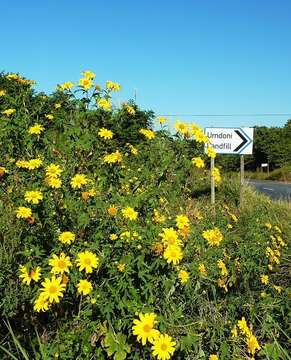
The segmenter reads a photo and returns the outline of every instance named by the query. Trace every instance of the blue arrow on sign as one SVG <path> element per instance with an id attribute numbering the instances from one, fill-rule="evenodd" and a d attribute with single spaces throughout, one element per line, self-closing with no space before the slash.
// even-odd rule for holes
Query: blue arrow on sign
<path id="1" fill-rule="evenodd" d="M 241 153 L 246 147 L 252 143 L 252 141 L 250 137 L 242 130 L 244 129 L 239 128 L 239 130 L 235 130 L 236 134 L 242 139 L 242 142 L 232 151 L 239 153 Z"/>

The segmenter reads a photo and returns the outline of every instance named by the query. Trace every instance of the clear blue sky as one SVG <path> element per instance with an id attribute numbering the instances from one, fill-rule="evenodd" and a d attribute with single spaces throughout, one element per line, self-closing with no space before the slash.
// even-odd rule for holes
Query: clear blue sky
<path id="1" fill-rule="evenodd" d="M 183 0 L 177 1 L 165 0 L 113 0 L 109 1 L 89 0 L 2 0 L 0 6 L 1 17 L 0 28 L 1 39 L 0 52 L 0 70 L 19 72 L 25 76 L 37 80 L 37 89 L 51 92 L 57 83 L 69 80 L 78 80 L 80 70 L 90 69 L 97 74 L 97 82 L 103 83 L 108 79 L 120 82 L 123 88 L 117 100 L 125 100 L 132 97 L 136 88 L 138 102 L 144 109 L 152 109 L 158 114 L 207 114 L 291 112 L 291 0 Z M 217 118 L 206 117 L 182 118 L 183 120 L 196 121 L 203 126 L 230 126 L 263 124 L 268 125 L 283 125 L 289 116 L 255 118 L 251 117 Z"/>

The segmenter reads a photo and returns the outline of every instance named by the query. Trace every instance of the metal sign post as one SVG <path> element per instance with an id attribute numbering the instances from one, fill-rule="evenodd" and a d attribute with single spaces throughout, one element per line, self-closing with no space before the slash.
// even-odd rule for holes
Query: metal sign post
<path id="1" fill-rule="evenodd" d="M 213 158 L 211 158 L 211 165 L 210 169 L 211 175 L 211 204 L 214 205 L 215 203 L 215 180 L 214 175 L 215 159 Z"/>
<path id="2" fill-rule="evenodd" d="M 266 168 L 267 168 L 267 173 L 269 176 L 269 163 L 262 163 L 261 165 L 262 171 L 265 171 L 262 169 Z"/>
<path id="3" fill-rule="evenodd" d="M 244 183 L 244 155 L 241 155 L 240 158 L 240 182 L 242 186 Z"/>

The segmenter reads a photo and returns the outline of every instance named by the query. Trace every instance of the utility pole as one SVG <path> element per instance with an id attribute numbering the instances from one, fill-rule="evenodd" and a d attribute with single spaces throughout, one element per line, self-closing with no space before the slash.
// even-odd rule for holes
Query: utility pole
<path id="1" fill-rule="evenodd" d="M 136 104 L 137 100 L 137 89 L 134 89 L 134 101 Z"/>

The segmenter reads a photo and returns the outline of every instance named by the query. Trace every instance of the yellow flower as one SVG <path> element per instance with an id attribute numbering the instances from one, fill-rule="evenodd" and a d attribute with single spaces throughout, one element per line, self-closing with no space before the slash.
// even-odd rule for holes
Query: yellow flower
<path id="1" fill-rule="evenodd" d="M 54 274 L 62 274 L 66 272 L 69 272 L 69 267 L 72 266 L 71 261 L 70 263 L 70 258 L 67 256 L 62 252 L 59 256 L 59 258 L 57 255 L 53 254 L 52 258 L 49 261 L 49 265 L 52 267 L 51 272 Z"/>
<path id="2" fill-rule="evenodd" d="M 93 81 L 91 79 L 84 77 L 85 78 L 81 78 L 79 81 L 79 85 L 85 90 L 89 90 L 93 85 Z"/>
<path id="3" fill-rule="evenodd" d="M 28 161 L 23 160 L 19 160 L 17 161 L 16 162 L 16 166 L 20 168 L 28 168 Z"/>
<path id="4" fill-rule="evenodd" d="M 93 253 L 87 250 L 86 251 L 78 253 L 77 256 L 78 258 L 76 262 L 77 262 L 77 266 L 79 267 L 79 271 L 85 270 L 86 273 L 92 273 L 94 267 L 96 269 L 99 263 L 99 258 Z"/>
<path id="5" fill-rule="evenodd" d="M 49 176 L 45 178 L 45 182 L 48 183 L 46 184 L 52 188 L 57 189 L 61 187 L 62 183 L 62 182 L 59 178 L 55 177 L 53 177 Z"/>
<path id="6" fill-rule="evenodd" d="M 55 178 L 59 176 L 62 172 L 63 171 L 60 167 L 60 166 L 53 163 L 52 163 L 48 165 L 46 169 L 46 176 L 53 178 Z"/>
<path id="7" fill-rule="evenodd" d="M 120 272 L 124 272 L 126 267 L 126 264 L 124 263 L 119 263 L 118 265 L 117 263 L 117 268 Z"/>
<path id="8" fill-rule="evenodd" d="M 260 277 L 261 281 L 261 283 L 267 285 L 269 282 L 269 276 L 267 275 L 261 275 L 261 279 Z"/>
<path id="9" fill-rule="evenodd" d="M 219 357 L 215 354 L 213 354 L 209 356 L 209 360 L 219 360 Z"/>
<path id="10" fill-rule="evenodd" d="M 61 103 L 55 103 L 54 106 L 55 109 L 57 109 L 61 108 Z"/>
<path id="11" fill-rule="evenodd" d="M 204 168 L 205 166 L 204 160 L 200 157 L 193 157 L 192 160 L 191 160 L 194 165 L 198 168 Z"/>
<path id="12" fill-rule="evenodd" d="M 31 85 L 35 83 L 35 81 L 31 80 L 29 80 L 25 79 L 18 75 L 14 73 L 12 73 L 5 76 L 10 80 L 14 80 L 19 83 L 23 85 Z"/>
<path id="13" fill-rule="evenodd" d="M 165 246 L 175 245 L 177 246 L 181 245 L 181 241 L 179 240 L 177 231 L 172 227 L 168 228 L 163 228 L 162 230 L 163 232 L 158 235 L 162 237 L 162 241 Z"/>
<path id="14" fill-rule="evenodd" d="M 186 283 L 189 279 L 189 274 L 188 272 L 184 270 L 180 270 L 178 274 L 179 279 L 182 284 Z"/>
<path id="15" fill-rule="evenodd" d="M 182 229 L 186 227 L 189 227 L 189 220 L 187 216 L 185 215 L 177 215 L 175 221 L 176 219 L 176 227 L 177 225 L 178 229 Z"/>
<path id="16" fill-rule="evenodd" d="M 57 278 L 53 275 L 51 279 L 47 278 L 42 283 L 43 288 L 41 289 L 42 295 L 44 299 L 48 300 L 49 304 L 54 302 L 59 303 L 61 297 L 63 297 L 63 293 L 65 289 L 65 284 L 62 283 L 62 277 L 57 277 Z"/>
<path id="17" fill-rule="evenodd" d="M 206 152 L 206 154 L 209 156 L 207 157 L 214 158 L 216 157 L 216 153 L 213 147 L 212 146 L 208 146 Z"/>
<path id="18" fill-rule="evenodd" d="M 152 218 L 155 223 L 162 223 L 166 221 L 166 216 L 159 213 L 160 212 L 156 209 L 153 210 L 154 215 L 153 213 L 153 218 Z"/>
<path id="19" fill-rule="evenodd" d="M 62 91 L 67 90 L 69 90 L 73 88 L 74 87 L 74 83 L 70 82 L 65 82 L 65 83 L 58 85 L 58 89 Z"/>
<path id="20" fill-rule="evenodd" d="M 34 308 L 34 311 L 38 312 L 42 311 L 43 312 L 48 310 L 49 308 L 49 303 L 46 297 L 42 292 L 36 300 L 35 299 L 33 310 Z"/>
<path id="21" fill-rule="evenodd" d="M 2 97 L 6 95 L 6 91 L 4 90 L 0 90 L 0 97 Z"/>
<path id="22" fill-rule="evenodd" d="M 88 180 L 84 174 L 76 174 L 71 180 L 71 185 L 73 189 L 77 189 L 76 188 L 80 189 L 82 186 L 87 184 L 88 182 Z"/>
<path id="23" fill-rule="evenodd" d="M 95 189 L 93 188 L 89 190 L 88 193 L 89 197 L 94 197 L 97 193 Z"/>
<path id="24" fill-rule="evenodd" d="M 272 228 L 272 224 L 270 223 L 266 223 L 264 224 L 267 229 L 271 230 Z"/>
<path id="25" fill-rule="evenodd" d="M 41 159 L 37 158 L 36 159 L 32 159 L 27 162 L 27 167 L 29 170 L 33 170 L 39 168 L 42 164 L 43 163 Z"/>
<path id="26" fill-rule="evenodd" d="M 110 234 L 109 238 L 111 239 L 109 240 L 113 240 L 113 241 L 118 239 L 118 236 L 115 234 Z"/>
<path id="27" fill-rule="evenodd" d="M 254 356 L 256 351 L 261 349 L 261 348 L 256 338 L 252 333 L 248 338 L 247 340 L 248 352 L 253 356 Z"/>
<path id="28" fill-rule="evenodd" d="M 153 328 L 157 322 L 155 319 L 156 319 L 156 315 L 153 313 L 144 313 L 146 314 L 139 313 L 139 319 L 134 319 L 133 322 L 134 325 L 132 327 L 133 335 L 137 336 L 137 341 L 141 341 L 142 345 L 146 345 L 147 341 L 151 342 L 152 344 L 159 335 L 159 331 Z"/>
<path id="29" fill-rule="evenodd" d="M 238 321 L 237 325 L 240 330 L 241 330 L 244 335 L 249 336 L 250 336 L 251 332 L 246 322 L 245 317 L 242 317 L 242 319 Z"/>
<path id="30" fill-rule="evenodd" d="M 14 73 L 10 73 L 12 74 L 8 74 L 7 77 L 6 75 L 7 79 L 12 80 L 17 80 L 21 77 L 20 76 Z"/>
<path id="31" fill-rule="evenodd" d="M 111 164 L 115 163 L 119 163 L 122 162 L 122 155 L 118 150 L 114 152 L 106 155 L 104 157 L 104 162 L 107 163 Z"/>
<path id="32" fill-rule="evenodd" d="M 107 89 L 115 91 L 120 91 L 121 87 L 120 84 L 110 81 L 106 81 L 106 85 Z"/>
<path id="33" fill-rule="evenodd" d="M 41 191 L 26 191 L 25 194 L 25 200 L 33 204 L 37 204 L 43 199 L 43 195 L 42 195 Z"/>
<path id="34" fill-rule="evenodd" d="M 93 288 L 92 283 L 90 281 L 84 280 L 81 279 L 77 285 L 77 289 L 79 294 L 83 295 L 87 295 L 90 294 Z"/>
<path id="35" fill-rule="evenodd" d="M 150 140 L 155 138 L 155 132 L 149 129 L 140 129 L 139 132 L 140 133 L 146 137 L 147 139 L 151 139 Z"/>
<path id="36" fill-rule="evenodd" d="M 85 78 L 90 79 L 94 79 L 96 77 L 95 73 L 91 72 L 93 71 L 85 70 L 87 71 L 82 71 L 81 73 Z"/>
<path id="37" fill-rule="evenodd" d="M 282 292 L 283 288 L 281 286 L 273 285 L 274 290 L 275 290 L 280 294 Z"/>
<path id="38" fill-rule="evenodd" d="M 32 135 L 34 134 L 35 135 L 40 135 L 42 131 L 43 132 L 44 131 L 44 127 L 40 124 L 36 124 L 32 126 L 28 129 L 28 133 Z"/>
<path id="39" fill-rule="evenodd" d="M 152 347 L 152 352 L 153 356 L 157 357 L 158 360 L 167 360 L 171 358 L 175 351 L 175 347 L 176 343 L 169 335 L 165 334 L 160 334 L 160 336 L 156 339 L 155 340 Z"/>
<path id="40" fill-rule="evenodd" d="M 113 137 L 113 133 L 112 131 L 105 128 L 101 128 L 98 133 L 99 136 L 105 139 L 112 139 Z"/>
<path id="41" fill-rule="evenodd" d="M 135 115 L 136 112 L 133 106 L 130 105 L 125 103 L 125 104 L 122 105 L 125 110 L 126 110 L 128 114 L 133 115 Z"/>
<path id="42" fill-rule="evenodd" d="M 97 102 L 97 106 L 98 104 L 99 108 L 106 110 L 110 110 L 112 106 L 109 101 L 110 100 L 105 99 L 101 98 L 103 99 L 99 99 Z"/>
<path id="43" fill-rule="evenodd" d="M 276 224 L 274 227 L 274 230 L 278 232 L 278 233 L 282 233 L 282 231 Z"/>
<path id="44" fill-rule="evenodd" d="M 200 263 L 198 268 L 201 275 L 202 273 L 202 275 L 205 274 L 206 274 L 206 269 L 204 264 L 202 263 Z"/>
<path id="45" fill-rule="evenodd" d="M 163 256 L 167 262 L 168 263 L 173 263 L 174 265 L 178 264 L 183 257 L 183 253 L 181 248 L 179 246 L 175 245 L 169 245 L 164 252 Z"/>
<path id="46" fill-rule="evenodd" d="M 60 233 L 60 235 L 58 237 L 59 241 L 60 241 L 65 244 L 68 245 L 75 241 L 75 234 L 72 232 L 67 231 Z"/>
<path id="47" fill-rule="evenodd" d="M 222 276 L 226 276 L 228 275 L 228 271 L 224 262 L 221 259 L 217 261 L 217 265 L 220 270 L 221 270 L 221 274 Z"/>
<path id="48" fill-rule="evenodd" d="M 223 288 L 225 292 L 228 292 L 228 288 L 227 288 L 225 279 L 221 279 L 221 278 L 217 280 L 217 283 L 219 287 Z"/>
<path id="49" fill-rule="evenodd" d="M 232 338 L 236 338 L 238 335 L 237 326 L 235 325 L 231 330 Z"/>
<path id="50" fill-rule="evenodd" d="M 222 178 L 221 177 L 220 170 L 216 167 L 214 167 L 212 171 L 212 174 L 216 183 L 220 183 Z"/>
<path id="51" fill-rule="evenodd" d="M 184 123 L 180 121 L 178 121 L 175 123 L 175 127 L 176 131 L 184 135 L 188 133 L 189 129 L 189 128 L 188 124 Z"/>
<path id="52" fill-rule="evenodd" d="M 4 167 L 0 166 L 0 179 L 7 173 L 8 173 L 7 169 Z"/>
<path id="53" fill-rule="evenodd" d="M 26 207 L 20 206 L 16 211 L 16 216 L 17 218 L 21 218 L 26 219 L 32 217 L 32 211 L 31 209 Z"/>
<path id="54" fill-rule="evenodd" d="M 128 146 L 130 150 L 130 151 L 133 155 L 137 155 L 138 153 L 137 147 L 136 149 L 132 144 L 127 143 L 126 146 Z"/>
<path id="55" fill-rule="evenodd" d="M 203 231 L 202 235 L 207 241 L 210 246 L 218 246 L 223 239 L 223 236 L 219 229 L 216 226 L 214 229 L 208 230 Z"/>
<path id="56" fill-rule="evenodd" d="M 54 115 L 50 114 L 46 114 L 45 117 L 45 118 L 49 120 L 53 120 L 54 119 Z"/>
<path id="57" fill-rule="evenodd" d="M 20 270 L 21 274 L 20 273 L 19 278 L 23 280 L 21 281 L 29 286 L 32 280 L 36 282 L 38 282 L 40 278 L 41 274 L 41 268 L 37 266 L 34 270 L 33 268 L 30 272 L 25 266 L 20 266 Z"/>
<path id="58" fill-rule="evenodd" d="M 121 211 L 124 218 L 131 220 L 136 220 L 138 215 L 138 211 L 137 213 L 132 207 L 126 207 L 121 210 Z"/>
<path id="59" fill-rule="evenodd" d="M 209 142 L 209 139 L 208 138 L 204 133 L 202 129 L 198 128 L 197 130 L 193 131 L 193 135 L 194 135 L 196 141 L 200 143 L 205 143 Z"/>
<path id="60" fill-rule="evenodd" d="M 165 123 L 167 120 L 165 117 L 158 117 L 157 119 L 157 123 L 158 121 L 161 125 Z"/>
<path id="61" fill-rule="evenodd" d="M 109 206 L 111 207 L 107 208 L 107 211 L 110 216 L 116 216 L 118 211 L 117 207 L 115 206 Z"/>
<path id="62" fill-rule="evenodd" d="M 15 113 L 16 111 L 16 109 L 7 109 L 5 110 L 4 110 L 1 112 L 2 114 L 7 116 L 8 117 Z"/>

